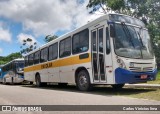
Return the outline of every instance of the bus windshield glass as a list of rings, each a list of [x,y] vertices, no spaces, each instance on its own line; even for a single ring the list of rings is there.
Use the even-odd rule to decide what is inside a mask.
[[[16,64],[16,69],[21,68],[23,69],[24,67],[24,62],[19,62],[17,63]]]
[[[140,28],[131,26],[130,25],[120,24],[115,24],[117,23],[113,24],[113,27],[115,31],[114,45],[115,49],[115,53],[120,56],[131,58],[137,58],[142,59],[140,58],[146,59],[150,59],[154,57],[152,48],[150,40],[150,37],[147,30],[145,29]]]

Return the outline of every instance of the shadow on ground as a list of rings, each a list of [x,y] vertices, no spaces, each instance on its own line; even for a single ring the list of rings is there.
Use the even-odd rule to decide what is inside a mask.
[[[125,87],[119,90],[115,90],[111,87],[107,85],[102,85],[104,86],[94,86],[92,91],[87,92],[83,92],[83,93],[88,94],[106,95],[130,95],[135,94],[133,95],[142,93],[153,92],[157,90],[158,89],[148,88],[133,88]],[[36,85],[31,85],[25,84],[27,85],[20,85],[23,87],[30,88],[45,89],[51,90],[62,91],[71,92],[82,93],[82,91],[80,91],[75,87],[77,86],[71,85],[64,86],[54,85],[48,85],[44,87],[39,87],[41,88],[34,86]]]

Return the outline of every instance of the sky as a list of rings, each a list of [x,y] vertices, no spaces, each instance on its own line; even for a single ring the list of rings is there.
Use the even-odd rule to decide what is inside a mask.
[[[30,38],[34,41],[32,43],[37,42],[38,47],[44,44],[44,39],[46,35],[56,35],[60,36],[68,32],[85,24],[89,21],[93,20],[100,16],[95,14],[91,15],[86,7],[88,3],[89,0],[0,0],[0,56],[6,56],[12,53],[19,52],[20,52],[22,44],[24,39]]]

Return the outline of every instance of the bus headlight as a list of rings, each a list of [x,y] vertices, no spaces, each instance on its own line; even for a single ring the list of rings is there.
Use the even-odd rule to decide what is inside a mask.
[[[126,69],[126,66],[123,60],[119,58],[117,59],[117,63],[118,63],[120,68]]]

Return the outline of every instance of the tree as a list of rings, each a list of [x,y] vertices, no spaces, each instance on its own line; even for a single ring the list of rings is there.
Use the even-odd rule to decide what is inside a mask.
[[[33,40],[30,38],[25,39],[27,40],[23,40],[23,43],[21,47],[20,45],[21,50],[20,53],[22,54],[26,54],[33,50],[37,48],[37,43],[35,41],[33,44]]]
[[[14,60],[12,59],[22,58],[22,57],[21,53],[17,52],[15,53],[13,53],[5,57],[0,57],[0,65],[8,63],[8,62]]]
[[[103,10],[103,13],[106,13],[112,10],[120,13],[125,9],[125,0],[89,0],[89,4],[88,2],[87,8],[93,8],[91,13],[95,12],[96,11],[100,8]],[[106,7],[107,8],[104,7],[105,5]]]
[[[47,35],[44,40],[46,43],[47,43],[57,38],[59,37],[56,35],[50,36],[52,35]]]

